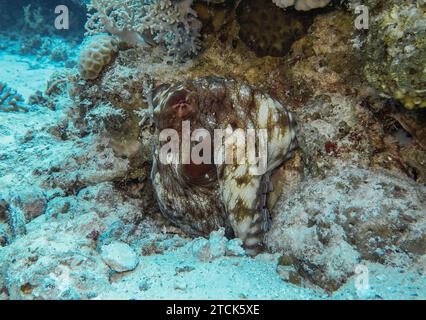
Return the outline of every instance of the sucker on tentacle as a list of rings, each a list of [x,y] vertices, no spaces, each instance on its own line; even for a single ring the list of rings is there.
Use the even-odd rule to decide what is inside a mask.
[[[266,233],[270,230],[272,220],[269,208],[268,206],[269,194],[274,191],[273,186],[271,179],[271,172],[267,172],[262,178],[259,197],[260,201],[258,208],[262,214],[263,220],[262,227],[262,231]]]

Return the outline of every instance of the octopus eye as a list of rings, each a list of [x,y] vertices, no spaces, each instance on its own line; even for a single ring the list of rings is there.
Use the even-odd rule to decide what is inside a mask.
[[[175,112],[178,118],[183,119],[187,118],[188,116],[188,115],[192,114],[193,108],[192,110],[192,106],[184,101],[179,101],[178,103],[172,106],[172,108]]]
[[[178,119],[186,119],[190,117],[194,112],[194,109],[190,102],[187,101],[187,92],[185,91],[179,91],[174,94],[168,101],[168,105],[171,109]]]

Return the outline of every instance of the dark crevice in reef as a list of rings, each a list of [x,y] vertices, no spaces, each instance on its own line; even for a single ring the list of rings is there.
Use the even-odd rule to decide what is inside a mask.
[[[277,6],[271,0],[245,0],[240,3],[236,11],[237,19],[240,26],[239,38],[259,57],[271,56],[276,57],[286,56],[289,52],[293,43],[305,36],[312,24],[316,15],[334,10],[333,7],[329,7],[313,10],[306,12],[297,11],[292,8],[277,10]]]

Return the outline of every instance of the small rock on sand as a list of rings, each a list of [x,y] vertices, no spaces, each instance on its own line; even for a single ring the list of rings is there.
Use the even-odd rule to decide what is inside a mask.
[[[113,270],[117,272],[123,272],[130,271],[134,270],[137,266],[139,262],[137,255],[131,247],[125,243],[116,241],[108,245],[104,245],[101,249],[101,254],[102,258],[107,265]]]

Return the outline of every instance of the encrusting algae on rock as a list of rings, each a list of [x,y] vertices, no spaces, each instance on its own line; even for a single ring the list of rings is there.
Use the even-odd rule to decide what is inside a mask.
[[[424,1],[393,1],[386,1],[382,4],[373,2],[373,4],[385,6],[380,11],[372,9],[373,15],[365,48],[365,54],[367,61],[365,69],[365,74],[370,84],[385,96],[401,101],[407,109],[426,108],[426,15]]]

